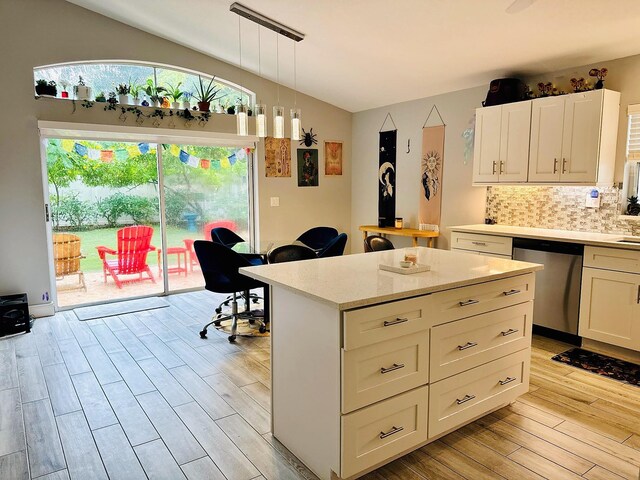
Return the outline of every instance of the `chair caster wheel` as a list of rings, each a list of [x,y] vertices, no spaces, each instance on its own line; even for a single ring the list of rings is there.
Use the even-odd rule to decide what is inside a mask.
[[[234,343],[236,339],[236,335],[231,335],[228,337],[228,341],[231,343]]]
[[[262,334],[266,333],[267,329],[266,326],[263,325],[259,327],[259,332]]]
[[[214,326],[219,327],[221,324],[221,320],[217,320],[213,322]]]
[[[202,339],[206,339],[207,337],[207,330],[205,329],[200,332],[200,336]]]

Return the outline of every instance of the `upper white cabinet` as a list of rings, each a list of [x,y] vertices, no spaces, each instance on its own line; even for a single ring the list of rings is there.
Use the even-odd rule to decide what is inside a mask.
[[[603,89],[560,96],[535,99],[531,101],[479,109],[476,113],[476,118],[483,118],[476,125],[476,145],[474,160],[474,183],[515,183],[612,184],[614,172],[620,96],[618,92]],[[500,109],[501,121],[499,134],[494,129],[484,129],[482,125],[485,115],[483,110]],[[490,157],[493,152],[486,146],[500,144],[496,170],[498,174],[486,175],[493,172]],[[531,114],[526,121],[530,135],[524,137],[523,132],[527,110]]]
[[[474,183],[504,183],[526,182],[529,153],[529,138],[531,115],[531,101],[527,101],[479,109],[476,112],[476,125],[474,151],[474,172],[473,179]]]

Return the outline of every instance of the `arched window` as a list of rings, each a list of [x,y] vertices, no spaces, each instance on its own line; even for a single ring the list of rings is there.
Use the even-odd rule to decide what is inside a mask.
[[[139,99],[141,103],[144,96],[149,96],[144,90],[150,81],[155,86],[164,88],[168,90],[176,88],[181,91],[195,96],[201,77],[206,87],[213,77],[215,88],[219,90],[213,104],[220,104],[224,106],[230,106],[241,102],[246,105],[252,105],[255,100],[255,94],[229,81],[206,74],[170,66],[146,63],[119,61],[91,61],[43,66],[34,68],[34,83],[43,80],[47,83],[55,81],[57,98],[74,98],[74,86],[78,85],[81,77],[84,84],[91,88],[90,101],[101,95],[108,98],[110,92],[118,93],[117,86],[121,84],[140,88]]]

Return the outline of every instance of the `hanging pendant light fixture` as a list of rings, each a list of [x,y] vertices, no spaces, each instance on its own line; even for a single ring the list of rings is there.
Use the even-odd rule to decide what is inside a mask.
[[[266,105],[259,101],[255,104],[254,113],[256,120],[256,135],[260,138],[265,138],[267,135],[267,128]],[[259,69],[260,83],[261,91],[263,88],[262,76],[261,67],[261,30],[258,24],[258,39],[259,61]]]
[[[284,107],[280,106],[279,85],[280,87],[279,78],[279,38],[277,35],[276,40],[276,64],[277,76],[277,105],[273,107],[274,138],[280,139],[284,138]]]
[[[292,140],[300,140],[302,135],[301,128],[301,109],[297,108],[297,80],[296,57],[296,45],[294,42],[293,46],[294,62],[294,107],[290,110],[291,120],[291,136]]]
[[[243,87],[241,84],[240,91],[240,98],[239,103],[236,108],[237,136],[248,136],[248,111],[247,107],[244,103],[243,98]],[[240,68],[242,71],[242,52],[241,29],[241,19],[239,15],[238,20],[238,30],[239,60]]]

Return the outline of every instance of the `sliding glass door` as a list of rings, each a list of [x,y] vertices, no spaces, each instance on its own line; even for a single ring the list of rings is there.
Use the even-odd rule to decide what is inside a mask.
[[[204,283],[193,248],[194,240],[210,237],[211,228],[224,225],[246,239],[250,239],[251,223],[250,155],[245,149],[137,142],[110,142],[81,139],[46,139],[46,157],[52,237],[52,264],[56,274],[55,287],[57,304],[60,308],[146,296],[202,287]]]

